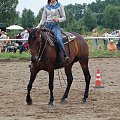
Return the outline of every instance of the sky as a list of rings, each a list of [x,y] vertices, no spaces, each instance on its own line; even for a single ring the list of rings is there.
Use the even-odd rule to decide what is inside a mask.
[[[39,11],[42,7],[46,5],[47,1],[48,0],[19,0],[19,3],[17,7],[17,12],[18,10],[21,14],[24,8],[29,9],[33,10],[31,11],[34,12],[35,15],[37,15]],[[87,4],[90,3],[97,1],[95,0],[58,0],[64,7],[64,5],[73,4],[74,5],[76,3],[80,4],[87,3]]]

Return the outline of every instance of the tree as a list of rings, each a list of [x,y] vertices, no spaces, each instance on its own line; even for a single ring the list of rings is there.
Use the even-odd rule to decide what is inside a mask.
[[[70,9],[66,10],[65,8],[66,15],[66,19],[67,17],[66,21],[65,21],[61,23],[60,23],[62,28],[66,30],[67,25],[69,29],[69,26],[71,28],[69,25],[75,20],[74,16],[71,10]]]
[[[83,7],[81,4],[75,4],[74,9],[75,18],[76,20],[80,20],[83,16],[83,10],[84,10],[86,6]]]
[[[0,22],[3,22],[7,24],[7,26],[13,24],[15,24],[17,22],[18,18],[18,13],[16,11],[16,7],[18,3],[18,0],[0,0]]]
[[[25,29],[28,28],[33,28],[34,24],[35,16],[34,18],[34,14],[30,9],[26,9],[26,7],[23,11],[21,21],[22,25]]]
[[[102,1],[100,0],[96,0],[97,3],[100,3]]]
[[[77,4],[74,5],[70,4],[66,6],[65,7],[66,12],[69,11],[72,13],[70,14],[69,15],[69,16],[73,15],[75,19],[79,21],[83,16],[85,10],[87,6],[87,4],[85,2],[83,5],[75,3]]]
[[[41,19],[43,13],[43,9],[42,7],[39,11],[38,15],[35,17],[35,25],[37,26],[39,23]]]
[[[120,7],[118,6],[112,6],[108,5],[108,7],[107,5],[104,11],[104,15],[105,27],[112,29],[119,29],[120,27],[120,23],[119,25],[120,19]]]
[[[110,5],[112,5],[119,6],[120,4],[120,0],[105,0],[105,4],[106,3]]]
[[[90,9],[88,9],[83,18],[83,23],[90,31],[94,29],[97,25],[97,20],[96,19],[93,15]]]
[[[100,1],[96,3],[94,2],[88,5],[88,6],[92,12],[101,13],[103,12],[108,3],[107,3],[104,1]]]

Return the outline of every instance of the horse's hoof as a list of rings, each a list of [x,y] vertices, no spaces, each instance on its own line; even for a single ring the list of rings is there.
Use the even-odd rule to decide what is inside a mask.
[[[53,102],[50,101],[48,104],[49,106],[53,106]]]
[[[31,68],[31,65],[29,65],[29,68]]]
[[[83,98],[82,101],[84,103],[86,103],[87,102],[86,98]]]
[[[61,101],[61,103],[66,103],[66,100],[62,98]]]
[[[32,101],[31,97],[27,98],[29,97],[26,98],[27,105],[32,105]]]
[[[32,100],[31,102],[27,102],[27,105],[32,105]]]

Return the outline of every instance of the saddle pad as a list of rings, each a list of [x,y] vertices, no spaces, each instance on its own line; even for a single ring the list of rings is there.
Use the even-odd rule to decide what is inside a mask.
[[[77,37],[72,34],[73,33],[67,32],[63,32],[62,30],[63,43],[66,44],[71,41],[75,39]]]
[[[47,29],[44,29],[42,33],[42,35],[46,40],[47,38],[48,43],[52,46],[54,46],[55,41],[54,40],[54,36],[51,30]],[[63,40],[63,43],[66,44],[75,39],[77,37],[72,34],[73,33],[61,31]]]

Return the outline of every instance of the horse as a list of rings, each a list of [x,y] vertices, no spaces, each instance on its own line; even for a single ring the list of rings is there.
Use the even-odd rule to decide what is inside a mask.
[[[32,90],[32,85],[36,77],[37,73],[41,70],[47,71],[49,74],[49,84],[48,84],[50,92],[50,98],[48,103],[49,105],[53,105],[54,101],[54,96],[53,92],[54,84],[54,71],[57,69],[64,68],[66,76],[67,76],[67,84],[66,89],[61,99],[61,102],[65,102],[65,101],[68,97],[68,96],[72,82],[73,82],[72,67],[74,63],[78,61],[80,63],[84,76],[86,84],[85,87],[84,96],[82,99],[83,102],[86,102],[88,97],[90,81],[91,77],[89,70],[88,64],[89,58],[89,49],[87,44],[84,38],[79,34],[75,32],[70,32],[75,36],[74,40],[71,41],[64,45],[65,47],[66,52],[69,54],[70,60],[66,62],[64,59],[63,52],[61,55],[63,62],[62,61],[63,65],[57,58],[58,58],[58,46],[54,43],[56,45],[52,46],[50,45],[47,39],[48,39],[48,35],[47,37],[44,37],[43,33],[44,33],[43,29],[39,28],[35,28],[33,29],[29,29],[28,31],[29,35],[28,42],[31,54],[30,74],[30,78],[29,82],[27,86],[27,91],[26,100],[27,104],[31,105],[32,103],[32,98],[30,94],[31,88]],[[55,41],[55,39],[53,36],[53,40]]]

